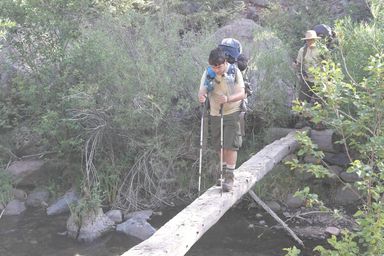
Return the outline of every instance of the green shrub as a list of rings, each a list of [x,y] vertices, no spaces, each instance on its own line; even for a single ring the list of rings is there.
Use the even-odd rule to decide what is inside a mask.
[[[375,19],[370,23],[356,24],[347,19],[338,22],[338,31],[342,31],[340,40],[342,64],[336,64],[331,61],[324,61],[322,67],[313,71],[317,78],[314,89],[321,98],[321,104],[310,106],[296,105],[295,110],[309,115],[314,122],[322,122],[340,134],[342,143],[352,163],[347,171],[358,175],[362,179],[354,184],[365,197],[364,203],[356,213],[355,218],[358,225],[358,231],[345,232],[341,238],[333,237],[327,240],[331,248],[327,249],[321,246],[314,248],[322,255],[382,255],[384,251],[383,239],[384,233],[383,203],[384,179],[383,156],[384,158],[383,137],[384,128],[382,120],[384,105],[384,46],[383,42],[384,30],[383,19]],[[379,1],[371,1],[372,8],[379,13],[384,11],[384,5]],[[359,47],[350,52],[351,47]]]
[[[13,196],[13,191],[12,180],[9,174],[4,171],[5,170],[0,170],[0,205],[5,206],[6,206],[8,202],[12,200]]]

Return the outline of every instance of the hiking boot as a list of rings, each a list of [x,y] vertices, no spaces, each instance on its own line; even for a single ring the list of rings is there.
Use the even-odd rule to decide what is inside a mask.
[[[233,170],[227,169],[224,173],[224,180],[222,184],[223,193],[224,192],[228,192],[232,190],[234,182],[234,175]]]
[[[217,178],[215,186],[221,186],[223,180],[224,183],[224,181],[221,177],[221,170],[219,170],[221,169],[217,170],[216,175]],[[226,168],[227,170],[226,164],[223,164],[222,171],[223,169],[223,173],[225,173]]]

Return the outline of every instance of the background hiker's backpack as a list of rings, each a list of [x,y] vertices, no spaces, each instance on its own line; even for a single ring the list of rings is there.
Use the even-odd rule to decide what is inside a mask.
[[[332,30],[328,25],[323,24],[319,24],[315,26],[314,25],[313,30],[316,32],[317,36],[318,36],[324,39],[325,38],[331,38],[333,37]]]
[[[331,49],[335,47],[336,43],[336,34],[332,29],[331,27],[325,24],[318,24],[313,27],[313,30],[316,32],[317,36],[321,37],[321,38],[326,40],[326,44],[328,49]]]
[[[227,60],[230,64],[233,64],[238,61],[238,58],[242,52],[242,47],[239,41],[233,38],[224,38],[221,42],[218,47],[223,50],[226,56]]]

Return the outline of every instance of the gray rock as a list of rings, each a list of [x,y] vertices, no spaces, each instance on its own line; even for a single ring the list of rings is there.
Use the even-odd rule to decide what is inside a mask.
[[[113,223],[121,223],[123,220],[123,215],[121,211],[122,210],[111,210],[107,212],[106,215],[107,216],[113,221],[115,222]]]
[[[75,239],[79,241],[90,242],[101,236],[105,233],[113,229],[114,222],[107,217],[103,212],[101,208],[96,210],[88,213],[82,216],[81,221],[81,226],[78,225],[77,220],[72,214],[67,221],[67,226],[68,236]]]
[[[124,233],[138,238],[142,240],[145,240],[151,236],[156,232],[156,229],[151,226],[145,219],[138,217],[133,217],[135,218],[131,218],[124,222],[118,225],[117,224],[116,230]]]
[[[287,197],[287,201],[286,203],[289,208],[298,208],[304,205],[305,201],[305,200],[294,196],[291,194],[290,193]]]
[[[127,220],[131,218],[141,218],[145,220],[149,220],[153,213],[153,211],[151,210],[143,210],[141,211],[137,211],[128,213],[124,215],[124,220]]]
[[[350,161],[347,154],[345,153],[325,153],[325,158],[324,156],[323,160],[332,165],[345,166],[347,166],[350,162]]]
[[[12,193],[14,198],[19,200],[21,201],[25,201],[27,198],[27,194],[24,190],[13,188]]]
[[[39,207],[43,205],[48,201],[49,197],[49,193],[48,191],[44,189],[39,188],[37,189],[36,189],[29,194],[26,201],[26,205],[30,207]]]
[[[76,203],[79,199],[75,191],[70,190],[70,191],[67,192],[60,198],[50,206],[47,209],[47,214],[48,216],[52,215],[56,215],[67,212],[70,210],[69,205],[73,203]]]
[[[6,171],[12,176],[12,179],[14,183],[25,185],[34,185],[34,183],[33,182],[28,180],[28,177],[34,173],[41,171],[44,164],[44,160],[22,160],[20,161],[16,161],[12,163]]]
[[[327,227],[325,230],[325,232],[331,235],[333,235],[338,236],[341,232],[341,230],[339,228],[335,227]]]
[[[335,165],[331,165],[333,166],[329,166],[329,171],[330,169],[331,173],[335,173],[334,174],[339,176],[340,174],[343,170],[343,168],[339,166]]]
[[[349,183],[353,183],[362,179],[355,173],[342,172],[341,174],[340,172],[340,178],[344,181]]]
[[[360,195],[356,188],[350,187],[351,188],[346,188],[342,185],[340,185],[336,190],[334,193],[335,196],[334,200],[336,204],[342,205],[346,205],[353,204],[360,200]]]
[[[343,170],[343,168],[339,166],[334,165],[329,167],[329,172],[331,175],[332,176],[328,176],[322,179],[322,181],[324,184],[333,185],[337,184],[339,181],[339,175]]]
[[[18,215],[25,211],[26,210],[25,203],[15,199],[16,200],[13,200],[8,203],[4,212],[4,215]]]

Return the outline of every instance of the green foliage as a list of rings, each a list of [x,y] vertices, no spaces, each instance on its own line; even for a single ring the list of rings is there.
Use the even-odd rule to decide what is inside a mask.
[[[360,228],[356,235],[359,237],[359,244],[362,245],[364,253],[363,255],[382,255],[384,252],[384,207],[381,201],[372,203],[371,207],[365,211],[360,211],[356,212],[355,216]]]
[[[5,170],[0,169],[0,205],[5,206],[6,206],[9,201],[12,200],[13,196],[13,191],[12,180],[9,174],[4,171]]]
[[[294,90],[293,86],[295,77],[289,66],[289,59],[287,46],[283,44],[273,31],[266,30],[261,30],[256,32],[254,45],[260,45],[259,47],[253,46],[249,47],[251,53],[250,62],[248,69],[249,76],[253,76],[258,77],[258,80],[263,82],[253,84],[255,93],[249,100],[249,108],[253,110],[258,117],[263,122],[255,123],[249,122],[255,127],[263,123],[262,128],[274,125],[281,126],[286,126],[289,115],[289,107],[294,96]],[[267,45],[270,41],[270,45],[266,46]]]
[[[364,77],[368,77],[370,72],[369,70],[360,68],[369,66],[369,57],[382,53],[382,49],[384,48],[384,33],[382,27],[383,23],[378,20],[370,23],[355,23],[349,18],[341,20],[337,23],[336,28],[338,35],[340,48],[339,46],[338,62],[343,63],[345,62],[344,69],[348,79],[353,83],[356,81],[361,81]],[[359,66],[355,64],[359,62]],[[351,50],[353,49],[359,49],[357,50]]]
[[[100,191],[102,191],[103,195],[104,202],[108,205],[112,205],[115,201],[116,197],[118,193],[118,189],[121,182],[121,176],[122,170],[125,170],[124,166],[109,166],[108,162],[103,165],[102,163],[98,171],[99,173]]]
[[[12,22],[8,20],[4,20],[0,19],[0,41],[4,39],[5,39],[6,33],[6,29],[9,28],[14,27],[16,25],[15,22]],[[2,45],[0,43],[0,50]]]
[[[307,136],[307,132],[297,132],[295,135],[296,140],[300,143],[300,147],[296,154],[300,158],[285,162],[292,170],[305,171],[313,174],[317,178],[322,178],[332,176],[328,169],[324,165],[321,160],[324,156],[324,153],[322,151],[318,150],[318,146],[312,142],[312,140]],[[311,156],[316,160],[317,164],[312,164],[304,163],[298,160],[304,160],[302,159],[307,156]]]
[[[332,235],[332,237],[328,239],[327,238],[328,243],[332,246],[334,250],[330,250],[326,249],[322,246],[318,246],[314,248],[314,251],[316,251],[320,253],[320,255],[329,256],[336,256],[343,255],[347,256],[364,255],[359,253],[359,248],[357,244],[354,240],[355,240],[355,236],[354,234],[347,231],[343,231],[342,234],[342,239],[338,240],[336,236]],[[366,254],[369,255],[376,255],[374,254]]]
[[[245,8],[245,1],[216,0],[197,0],[192,2],[185,0],[173,0],[171,5],[169,3],[169,8],[182,15],[183,15],[183,24],[186,30],[200,31],[209,30],[217,26],[221,26],[225,25],[228,21],[232,20],[240,14]],[[169,2],[168,0],[163,2]]]
[[[296,57],[297,51],[304,43],[300,40],[304,35],[306,31],[315,25],[323,23],[331,25],[333,24],[331,14],[331,4],[321,0],[310,1],[292,0],[284,8],[279,1],[271,1],[271,9],[265,9],[262,14],[262,19],[266,26],[267,26],[274,30],[278,34],[280,39],[286,43],[291,50],[291,55]]]
[[[310,188],[308,187],[306,187],[300,191],[298,191],[293,195],[306,201],[305,202],[306,207],[313,207],[317,206],[318,207],[322,210],[326,210],[327,209],[324,205],[324,203],[320,200],[319,199],[318,195],[313,193],[310,193]]]
[[[263,179],[256,183],[253,189],[256,194],[261,198],[269,200],[285,201],[288,194],[292,194],[300,188],[301,184],[293,173],[293,172],[289,170],[286,166],[281,164],[274,167],[271,171],[267,173]]]
[[[288,256],[299,256],[301,252],[301,250],[297,248],[296,247],[296,246],[291,247],[293,248],[284,248],[283,250],[287,252],[285,255]]]
[[[94,185],[90,191],[85,190],[83,195],[81,199],[75,203],[69,205],[71,215],[74,219],[75,223],[80,227],[82,223],[82,218],[88,214],[94,212],[95,214],[97,210],[101,207],[102,199],[101,192],[98,186]]]
[[[347,172],[355,173],[362,179],[355,184],[366,197],[365,203],[355,216],[358,227],[358,232],[344,232],[341,238],[332,237],[328,241],[332,248],[326,249],[320,245],[314,249],[322,255],[382,255],[384,251],[383,238],[384,226],[382,196],[384,189],[384,169],[382,164],[384,159],[383,136],[384,129],[382,120],[384,108],[384,46],[383,42],[384,26],[382,19],[375,19],[370,23],[355,24],[349,18],[338,22],[338,31],[340,31],[340,53],[335,56],[342,64],[336,64],[332,61],[324,61],[322,67],[312,70],[317,79],[314,90],[321,99],[321,104],[310,106],[298,103],[295,107],[295,111],[301,112],[315,120],[323,122],[336,131],[342,136],[339,143],[343,144],[352,162]],[[384,10],[381,2],[371,1],[375,18],[379,9]],[[355,51],[351,51],[352,47],[357,47]]]

